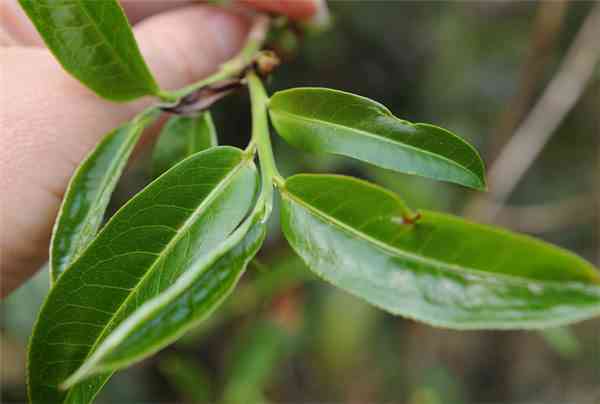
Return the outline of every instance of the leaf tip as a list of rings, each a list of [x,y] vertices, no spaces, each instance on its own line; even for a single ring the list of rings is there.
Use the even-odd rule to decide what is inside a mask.
[[[61,383],[60,383],[58,387],[61,391],[65,391],[69,390],[84,379],[90,375],[88,371],[86,370],[85,366],[81,366]]]
[[[487,192],[489,191],[488,185],[484,175],[479,178],[479,183],[476,188],[478,191]]]
[[[479,173],[473,170],[468,170],[469,176],[458,181],[450,181],[478,191],[485,192],[489,190],[487,182],[484,173]]]
[[[66,391],[68,390],[76,384],[77,383],[72,380],[72,375],[58,386],[60,391]]]
[[[595,284],[600,285],[600,272],[597,270],[593,270],[592,273],[591,277],[591,281]]]

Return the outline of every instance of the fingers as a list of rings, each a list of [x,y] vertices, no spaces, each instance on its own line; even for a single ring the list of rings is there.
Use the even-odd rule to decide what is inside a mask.
[[[19,4],[17,0],[0,0],[0,26],[10,40],[3,41],[3,46],[14,45],[37,46],[43,45],[43,41]]]
[[[239,16],[225,12],[221,9],[205,6],[190,6],[157,15],[143,21],[136,26],[135,34],[144,57],[162,88],[170,89],[177,88],[196,80],[210,73],[221,63],[233,57],[244,41],[248,26],[246,20]]]
[[[307,19],[312,17],[317,14],[323,0],[238,0],[239,3],[246,5],[261,11],[271,12],[284,15],[294,19]],[[133,23],[137,22],[149,16],[174,8],[191,4],[194,0],[172,0],[168,1],[162,0],[143,1],[137,0],[120,0],[130,19]]]
[[[46,259],[51,228],[69,179],[77,165],[94,146],[104,134],[130,118],[143,107],[145,103],[117,104],[103,101],[65,73],[47,50],[40,48],[13,48],[0,49],[2,68],[0,80],[0,184],[2,203],[0,207],[1,235],[0,241],[1,269],[1,294],[5,295],[29,277]],[[161,86],[165,88],[174,88],[198,80],[216,69],[219,64],[232,57],[238,50],[245,37],[247,25],[243,19],[216,8],[201,6],[190,6],[148,18],[134,30],[143,54]]]
[[[37,32],[25,13],[20,6],[17,0],[0,0],[0,25],[5,32],[12,38],[12,44],[17,44],[23,46],[44,46],[43,41]],[[144,19],[156,14],[191,4],[193,0],[121,0],[124,9],[131,23],[134,24]],[[6,40],[3,46],[6,46]]]
[[[29,46],[43,46],[43,41],[16,0],[0,0],[0,46],[10,46],[14,45]],[[306,19],[316,16],[323,7],[322,0],[237,0],[241,3],[259,10],[286,15],[295,19]],[[122,5],[131,23],[135,24],[147,18],[167,11],[185,6],[198,1],[199,0],[121,0]]]
[[[194,0],[120,0],[123,8],[132,24],[135,24],[148,17],[173,9],[192,4]]]
[[[51,228],[69,179],[78,164],[105,133],[129,119],[144,106],[145,102],[119,105],[103,101],[66,74],[48,51],[41,47],[22,48],[13,45],[41,45],[41,39],[15,0],[1,0],[0,5],[0,43],[8,48],[0,48],[1,71],[0,80],[0,187],[2,191],[0,253],[2,260],[0,271],[0,296],[4,296],[28,278],[46,260]],[[247,22],[240,17],[216,8],[195,5],[185,6],[188,1],[142,2],[127,0],[124,5],[134,20],[142,20],[134,29],[142,53],[162,88],[169,89],[177,88],[206,76],[238,51],[247,31]],[[313,0],[242,0],[257,8],[286,14],[296,18],[305,18],[314,12]],[[181,7],[166,12],[170,7]]]
[[[321,0],[239,0],[239,2],[253,7],[259,10],[285,15],[294,19],[308,19],[316,15],[319,11]]]

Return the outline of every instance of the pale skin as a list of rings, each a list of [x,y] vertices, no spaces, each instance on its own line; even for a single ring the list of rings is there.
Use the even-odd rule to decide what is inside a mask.
[[[0,297],[4,297],[23,283],[47,260],[51,230],[69,179],[76,167],[105,133],[132,117],[151,101],[145,100],[124,104],[117,104],[102,100],[65,73],[46,48],[15,0],[1,0],[0,8]],[[207,76],[223,62],[235,55],[243,43],[248,27],[247,19],[241,15],[189,1],[123,0],[123,5],[132,23],[142,53],[161,87],[167,89],[176,89]],[[245,4],[262,10],[273,11],[299,19],[309,18],[317,12],[316,0],[244,0]]]

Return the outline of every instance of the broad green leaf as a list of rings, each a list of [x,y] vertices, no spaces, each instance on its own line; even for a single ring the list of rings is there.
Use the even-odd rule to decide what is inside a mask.
[[[157,94],[159,90],[155,81],[141,55],[127,19],[117,0],[18,0],[39,32],[48,47],[66,70],[102,97],[117,101],[126,101],[146,95]]]
[[[477,151],[469,144],[459,137],[444,129],[431,125],[419,123],[415,124],[397,118],[383,105],[363,97],[340,91],[322,88],[297,88],[274,93],[269,104],[270,115],[277,132],[292,145],[311,152],[327,152],[351,157],[392,170],[455,183],[474,188],[481,189],[486,187],[485,182],[484,165]]]
[[[67,391],[61,391],[58,386],[69,376],[76,371],[111,332],[147,301],[159,295],[168,288],[201,257],[220,245],[238,225],[249,211],[258,187],[258,176],[250,156],[233,147],[217,147],[194,155],[178,164],[143,190],[120,209],[103,228],[94,240],[58,280],[48,296],[42,308],[30,342],[28,373],[29,396],[32,403],[89,403],[111,374],[100,375]]]
[[[93,354],[64,384],[69,387],[94,374],[119,370],[147,357],[169,344],[211,314],[233,290],[248,264],[260,247],[264,239],[266,227],[263,205],[258,208],[232,235],[212,251],[190,264],[190,268],[168,289],[155,299],[149,301],[142,306],[108,336],[95,350]]]
[[[111,195],[144,128],[158,116],[159,110],[149,109],[132,121],[125,124],[107,135],[103,139],[81,164],[77,169],[71,179],[67,189],[54,227],[50,250],[50,264],[51,282],[55,281],[84,249],[95,236],[102,222]]]
[[[433,325],[459,329],[496,328],[537,328],[568,323],[600,315],[600,274],[591,264],[569,252],[529,237],[490,227],[472,223],[446,214],[424,211],[416,224],[405,224],[402,215],[402,203],[396,195],[369,183],[348,177],[329,175],[296,175],[287,180],[282,190],[282,225],[284,233],[291,245],[313,271],[335,285],[389,312],[422,321]]]
[[[195,117],[181,116],[175,116],[171,117],[162,130],[153,151],[152,161],[154,175],[158,176],[186,157],[217,145],[217,137],[215,127],[209,111]]]

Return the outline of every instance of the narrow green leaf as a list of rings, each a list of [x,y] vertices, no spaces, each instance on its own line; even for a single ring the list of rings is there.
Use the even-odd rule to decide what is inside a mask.
[[[264,218],[264,205],[258,208],[232,235],[211,252],[192,263],[187,271],[168,289],[159,296],[143,305],[107,337],[95,350],[93,354],[65,383],[65,387],[70,387],[95,374],[119,370],[147,357],[171,343],[188,330],[210,315],[233,290],[248,264],[261,246],[265,236],[266,224]]]
[[[55,281],[84,249],[95,236],[101,224],[111,196],[134,148],[137,143],[144,128],[158,117],[160,111],[153,109],[149,109],[136,118],[105,136],[104,138],[80,165],[71,179],[54,226],[50,250],[50,266],[51,282]]]
[[[536,328],[564,324],[600,315],[600,274],[591,264],[569,252],[529,237],[490,227],[471,223],[450,215],[426,211],[421,212],[422,216],[415,224],[404,224],[399,197],[370,183],[347,177],[328,175],[296,175],[287,180],[282,191],[282,227],[286,237],[294,249],[314,272],[335,285],[387,311],[438,326],[460,329],[494,328]]]
[[[154,149],[152,159],[154,176],[158,176],[186,157],[217,145],[217,139],[216,130],[209,111],[194,117],[182,116],[175,116],[171,117],[162,130]]]
[[[217,247],[238,225],[250,209],[258,187],[258,176],[251,157],[233,147],[217,147],[194,155],[178,164],[143,190],[119,210],[104,227],[94,240],[58,280],[48,296],[42,308],[30,342],[28,373],[29,396],[32,403],[89,403],[111,374],[100,375],[65,392],[58,387],[70,375],[77,370],[110,333],[143,304],[166,290],[200,257]]]
[[[127,19],[117,0],[18,0],[41,35],[48,47],[66,70],[99,95],[110,100],[124,101],[159,92],[157,85],[141,55]]]
[[[277,132],[292,145],[310,152],[327,152],[351,157],[392,170],[455,183],[478,189],[485,189],[484,165],[477,151],[461,138],[446,130],[432,125],[418,123],[414,124],[397,118],[384,106],[367,98],[340,91],[323,88],[297,88],[274,93],[269,104],[270,115]]]

